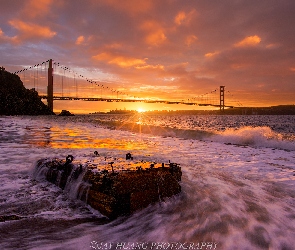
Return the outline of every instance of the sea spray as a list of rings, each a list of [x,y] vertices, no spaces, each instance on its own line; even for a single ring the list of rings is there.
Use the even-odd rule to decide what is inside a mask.
[[[230,128],[222,132],[219,132],[215,135],[210,138],[212,141],[230,144],[240,145],[247,146],[261,147],[274,148],[288,150],[295,150],[295,145],[294,141],[291,141],[283,138],[281,134],[274,131],[270,128],[265,126],[261,127],[254,127],[247,126],[236,129]]]

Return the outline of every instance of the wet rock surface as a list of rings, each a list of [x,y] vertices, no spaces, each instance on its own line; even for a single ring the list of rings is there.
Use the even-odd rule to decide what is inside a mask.
[[[116,161],[108,162],[106,166],[102,164],[107,159],[101,159],[102,165],[98,164],[97,165],[73,163],[73,156],[68,156],[66,160],[56,159],[42,159],[38,161],[35,167],[35,176],[39,178],[43,176],[46,180],[73,194],[73,191],[76,198],[82,200],[101,213],[111,219],[115,218],[121,215],[125,215],[146,207],[150,204],[163,201],[167,198],[182,192],[180,184],[182,172],[178,164],[172,163],[158,163],[142,161],[133,161],[133,157],[124,159],[116,159]]]

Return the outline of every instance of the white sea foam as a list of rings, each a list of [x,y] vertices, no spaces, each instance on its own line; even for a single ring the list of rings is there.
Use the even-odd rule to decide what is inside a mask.
[[[283,139],[282,134],[275,132],[270,128],[265,126],[263,127],[252,127],[246,126],[248,127],[242,127],[237,129],[229,128],[224,131],[219,133],[211,138],[211,140],[226,143],[230,143],[239,145],[243,145],[263,147],[283,149],[295,151],[295,142],[289,140]]]

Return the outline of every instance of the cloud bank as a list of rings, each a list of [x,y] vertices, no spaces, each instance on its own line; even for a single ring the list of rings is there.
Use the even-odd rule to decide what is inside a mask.
[[[33,65],[51,58],[69,67],[74,67],[93,72],[92,78],[108,83],[111,87],[129,89],[144,97],[173,98],[191,98],[215,89],[222,84],[245,106],[263,106],[283,104],[294,104],[295,78],[295,2],[291,0],[278,1],[272,0],[255,1],[251,0],[234,1],[230,0],[219,1],[165,0],[160,1],[114,0],[86,0],[82,2],[77,0],[33,0],[27,1],[11,0],[1,2],[0,17],[0,49],[1,55],[0,64],[14,72],[24,65]]]

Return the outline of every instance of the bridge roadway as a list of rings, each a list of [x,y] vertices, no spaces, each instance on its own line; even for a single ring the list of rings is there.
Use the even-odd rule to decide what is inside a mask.
[[[194,105],[199,106],[207,106],[220,107],[220,105],[216,104],[208,104],[192,102],[186,102],[182,100],[180,101],[176,101],[158,100],[138,99],[131,99],[111,98],[94,98],[84,97],[86,98],[80,97],[69,97],[53,96],[53,100],[74,100],[93,101],[97,101],[116,102],[137,102],[152,103],[156,103],[175,104]],[[47,99],[47,95],[40,95],[41,99]],[[223,106],[229,108],[235,108],[232,106],[225,106],[227,105]]]

